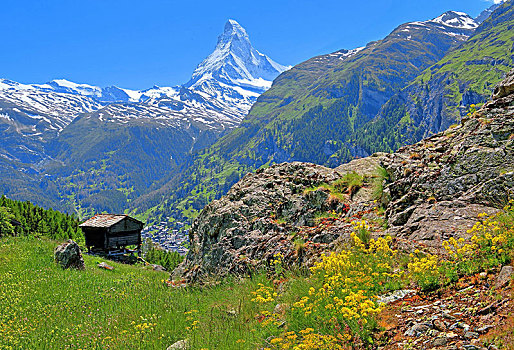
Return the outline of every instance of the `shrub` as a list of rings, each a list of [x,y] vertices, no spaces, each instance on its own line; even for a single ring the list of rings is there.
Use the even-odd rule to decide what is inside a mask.
[[[301,256],[305,249],[305,240],[301,238],[298,238],[294,240],[294,248],[297,255],[297,256]]]
[[[359,240],[359,241],[363,243],[365,247],[369,247],[371,236],[370,226],[367,224],[365,220],[360,220],[362,221],[352,221],[351,223],[353,227],[354,233],[353,233]]]
[[[0,237],[10,235],[14,235],[15,233],[14,227],[11,222],[14,220],[14,216],[10,210],[9,208],[4,207],[0,207]]]
[[[430,291],[435,290],[441,286],[441,276],[439,258],[435,255],[428,254],[425,256],[419,257],[419,251],[416,249],[415,254],[410,255],[412,260],[408,264],[408,271],[410,278],[412,278],[423,291]]]
[[[480,220],[467,232],[472,235],[471,242],[466,242],[462,237],[457,240],[454,237],[442,244],[448,254],[448,259],[456,271],[460,275],[467,275],[508,263],[511,261],[511,255],[514,249],[514,201],[510,201],[509,205],[505,206],[503,212],[488,216],[485,213],[479,214]]]
[[[342,178],[334,182],[333,185],[336,190],[341,193],[346,191],[351,197],[363,186],[364,182],[364,177],[360,175],[354,171],[344,174]]]
[[[393,265],[396,259],[396,252],[389,247],[390,237],[374,239],[369,239],[367,247],[354,231],[352,235],[354,244],[351,249],[323,257],[321,262],[317,263],[311,269],[311,286],[307,294],[294,303],[291,315],[291,322],[294,329],[305,329],[304,325],[309,325],[317,330],[315,338],[319,340],[330,341],[335,347],[349,340],[367,343],[372,343],[372,331],[377,325],[375,317],[381,310],[381,306],[377,302],[377,295],[382,291],[399,288],[400,274],[393,272]],[[312,338],[302,335],[300,331],[292,344],[302,344]],[[359,226],[363,229],[368,228],[367,224],[360,222]],[[281,344],[285,342],[286,337],[277,342]]]
[[[153,264],[157,264],[162,266],[168,271],[172,271],[182,262],[184,258],[179,253],[167,251],[161,248],[149,240],[147,240],[147,250],[145,255],[145,259],[148,263]]]

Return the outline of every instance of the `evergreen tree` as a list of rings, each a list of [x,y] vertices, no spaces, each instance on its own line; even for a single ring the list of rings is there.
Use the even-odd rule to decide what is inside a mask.
[[[10,235],[14,235],[15,231],[14,227],[11,222],[14,220],[14,216],[11,212],[9,208],[4,207],[0,207],[0,237]]]
[[[10,199],[2,195],[0,198],[0,235],[12,234],[15,232],[20,235],[30,235],[45,236],[50,238],[59,240],[66,239],[83,240],[83,236],[82,232],[78,226],[79,222],[76,216],[72,216],[50,209],[46,210],[33,204],[28,201],[23,202]],[[12,219],[17,221],[21,224],[16,229],[12,228]]]

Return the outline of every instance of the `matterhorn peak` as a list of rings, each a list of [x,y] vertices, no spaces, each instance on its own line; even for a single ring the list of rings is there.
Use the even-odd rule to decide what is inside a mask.
[[[225,25],[223,34],[219,36],[218,40],[218,44],[222,42],[226,42],[231,40],[235,38],[241,40],[248,41],[249,44],[249,38],[247,33],[245,29],[236,21],[230,18]]]
[[[229,19],[225,24],[223,33],[218,37],[218,41],[214,51],[202,62],[198,66],[193,73],[191,80],[185,86],[212,95],[218,95],[220,89],[226,91],[227,87],[234,90],[237,95],[247,96],[253,100],[261,93],[270,87],[274,78],[288,68],[280,65],[255,49],[252,45],[245,29],[235,20]]]

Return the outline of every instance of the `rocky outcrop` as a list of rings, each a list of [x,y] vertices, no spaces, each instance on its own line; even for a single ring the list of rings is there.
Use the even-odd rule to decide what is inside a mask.
[[[514,74],[511,72],[503,82],[496,87],[493,93],[493,100],[497,100],[505,98],[514,93]],[[512,102],[512,98],[511,97],[510,102]]]
[[[296,162],[279,164],[246,176],[229,191],[226,196],[206,206],[194,223],[190,231],[190,249],[186,258],[175,274],[185,273],[189,280],[195,280],[199,277],[207,274],[224,275],[228,273],[241,274],[270,261],[276,253],[281,253],[286,261],[297,260],[307,261],[309,257],[304,248],[299,249],[298,245],[306,244],[311,253],[322,250],[341,237],[347,237],[351,231],[351,224],[330,217],[331,212],[341,213],[345,217],[367,208],[373,192],[365,185],[353,194],[344,194],[335,198],[323,184],[329,184],[341,178],[346,173],[355,172],[363,174],[374,172],[383,154],[377,156],[353,161],[338,168],[332,169],[313,164]],[[328,224],[320,225],[320,217],[325,216]]]
[[[460,125],[410,146],[404,147],[397,152],[388,156],[384,164],[394,181],[387,187],[386,193],[389,197],[386,214],[390,227],[389,232],[399,237],[420,242],[432,247],[440,247],[441,241],[451,236],[466,236],[466,231],[476,222],[477,214],[484,212],[491,214],[507,203],[514,193],[514,69],[503,82],[499,84],[491,101],[485,104],[483,108],[464,119]]]
[[[72,268],[82,270],[85,268],[84,260],[80,248],[76,242],[70,239],[66,242],[56,247],[54,251],[54,258],[57,263],[64,269]]]

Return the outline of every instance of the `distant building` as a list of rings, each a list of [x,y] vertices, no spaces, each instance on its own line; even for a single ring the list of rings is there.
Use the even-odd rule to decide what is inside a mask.
[[[141,232],[144,226],[144,223],[127,215],[102,214],[98,214],[78,226],[84,231],[86,245],[89,251],[94,250],[98,250],[110,253],[115,250],[124,249],[130,245],[135,245],[140,252],[142,241],[141,236]]]

